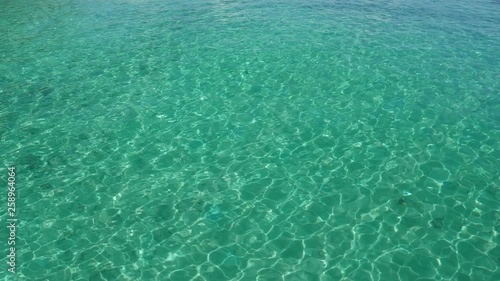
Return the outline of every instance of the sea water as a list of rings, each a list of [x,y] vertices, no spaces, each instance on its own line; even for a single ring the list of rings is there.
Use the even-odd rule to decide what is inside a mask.
[[[440,280],[479,281],[500,280],[499,210],[500,194],[500,4],[492,0],[456,1],[398,0],[186,1],[135,0],[84,1],[80,0],[14,1],[0,0],[0,133],[1,177],[7,179],[9,166],[16,167],[17,209],[16,275],[2,269],[0,276],[3,280],[245,280],[381,280]],[[7,230],[1,232],[5,255],[9,252]],[[7,220],[7,198],[1,214],[2,222]]]

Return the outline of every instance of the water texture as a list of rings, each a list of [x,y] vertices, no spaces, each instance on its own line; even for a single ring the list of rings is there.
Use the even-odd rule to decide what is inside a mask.
[[[423,1],[410,0],[362,1],[346,0],[238,1],[82,0],[14,1],[0,0],[0,127],[1,177],[6,179],[8,166],[16,166],[18,219],[15,276],[2,269],[1,280],[63,280],[285,281],[429,280],[500,281],[500,4],[491,0]],[[7,228],[0,232],[4,257],[8,253]],[[0,220],[7,222],[7,203],[1,205]]]

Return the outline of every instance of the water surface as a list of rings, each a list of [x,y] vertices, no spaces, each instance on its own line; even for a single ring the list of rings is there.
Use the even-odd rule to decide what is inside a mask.
[[[322,280],[470,280],[477,281],[500,280],[500,213],[498,209],[500,200],[500,5],[494,1],[302,1],[170,1],[148,0],[81,1],[0,1],[0,147],[3,178],[10,164],[17,168],[18,207],[17,274],[0,273],[3,280],[241,280]],[[8,233],[3,231],[0,238],[7,242]],[[6,221],[6,206],[1,218]]]

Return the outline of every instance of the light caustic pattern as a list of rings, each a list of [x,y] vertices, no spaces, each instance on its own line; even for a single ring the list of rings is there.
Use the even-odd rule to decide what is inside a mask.
[[[6,165],[17,164],[19,237],[16,247],[17,276],[0,273],[7,280],[191,280],[273,280],[413,280],[500,280],[499,209],[500,194],[499,95],[500,5],[486,1],[435,3],[425,1],[158,1],[56,1],[1,1],[0,29],[0,101],[0,148]]]

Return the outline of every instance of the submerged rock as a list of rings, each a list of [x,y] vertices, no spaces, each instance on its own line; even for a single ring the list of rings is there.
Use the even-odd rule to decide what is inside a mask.
[[[402,197],[398,200],[398,204],[405,206],[409,204],[408,203],[406,199],[404,198],[406,197]]]
[[[433,227],[437,229],[441,229],[444,225],[444,217],[439,217],[441,218],[436,218],[431,221],[432,228]]]

